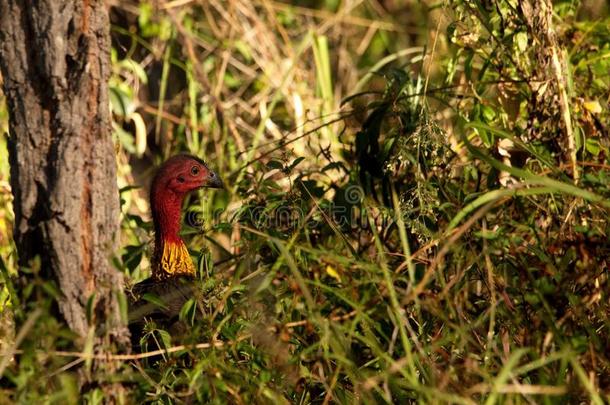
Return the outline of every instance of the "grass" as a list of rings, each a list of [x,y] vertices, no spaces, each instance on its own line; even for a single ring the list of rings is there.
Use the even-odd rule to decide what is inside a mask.
[[[226,191],[206,191],[189,198],[183,229],[197,266],[205,300],[185,306],[181,315],[189,331],[179,334],[148,324],[142,353],[92,354],[54,316],[53,301],[59,292],[52,281],[37,277],[39,268],[17,269],[14,248],[7,237],[0,247],[4,288],[0,294],[3,315],[15,311],[19,355],[3,367],[0,391],[13,402],[99,403],[104,399],[104,383],[121,384],[120,396],[126,403],[446,403],[450,404],[601,403],[610,399],[608,340],[608,212],[609,198],[608,133],[609,41],[607,9],[591,14],[590,5],[556,3],[552,23],[557,40],[550,45],[528,23],[533,16],[507,2],[388,3],[316,1],[298,6],[271,1],[232,0],[227,2],[116,2],[111,9],[114,75],[110,84],[122,201],[122,247],[115,261],[132,284],[148,276],[151,229],[145,192],[154,164],[181,150],[206,158],[230,186]],[[0,228],[10,231],[12,220],[7,165],[0,163]],[[544,50],[553,45],[565,68],[565,86],[545,78]],[[9,294],[15,273],[28,271],[37,281],[26,291]],[[90,366],[94,356],[104,356],[118,371],[108,376]],[[78,372],[91,375],[98,385],[79,392]],[[2,138],[0,155],[7,156]],[[6,112],[0,118],[6,128]]]

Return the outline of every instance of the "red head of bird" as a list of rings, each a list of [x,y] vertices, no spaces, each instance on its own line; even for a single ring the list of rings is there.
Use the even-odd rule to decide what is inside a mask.
[[[178,155],[170,158],[159,168],[152,182],[150,196],[151,209],[155,231],[155,246],[152,266],[153,278],[159,280],[179,275],[194,275],[195,271],[193,264],[185,244],[179,235],[180,227],[180,213],[183,200],[187,193],[204,187],[215,188],[222,188],[223,184],[220,178],[214,171],[210,170],[204,161],[191,155]]]

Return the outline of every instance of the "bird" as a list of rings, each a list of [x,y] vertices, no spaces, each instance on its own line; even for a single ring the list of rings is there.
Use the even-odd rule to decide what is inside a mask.
[[[179,154],[168,159],[158,169],[152,181],[150,192],[150,205],[154,229],[154,248],[151,263],[152,274],[150,278],[134,285],[129,292],[129,324],[133,339],[139,335],[146,319],[153,319],[166,326],[170,326],[175,322],[182,307],[188,300],[197,296],[196,271],[184,240],[180,236],[180,226],[181,208],[186,194],[202,188],[224,188],[223,182],[219,175],[208,167],[202,159],[188,154]]]

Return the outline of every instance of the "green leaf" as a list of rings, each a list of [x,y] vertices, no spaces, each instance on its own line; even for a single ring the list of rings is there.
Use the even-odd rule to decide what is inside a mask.
[[[271,160],[265,165],[270,169],[283,169],[284,166],[282,162],[275,160]]]
[[[96,296],[94,292],[88,299],[86,305],[86,314],[87,320],[89,324],[93,324],[94,320],[95,300]]]
[[[514,43],[516,47],[519,51],[523,53],[524,52],[528,49],[528,34],[525,32],[519,32],[514,35],[513,40]]]
[[[195,299],[192,298],[185,302],[180,311],[179,315],[179,319],[183,321],[187,321],[189,324],[193,325],[194,323],[197,307]]]
[[[164,330],[159,329],[157,332],[158,333],[165,348],[167,348],[171,347],[171,337],[170,333]]]
[[[128,313],[128,307],[129,307],[126,295],[123,291],[117,291],[116,294],[116,298],[118,302],[120,315],[122,323],[127,323],[129,318]]]
[[[496,116],[496,113],[494,109],[488,106],[484,105],[482,107],[482,115],[484,119],[486,122],[490,122],[494,120]]]
[[[585,149],[590,153],[595,156],[598,156],[602,149],[602,148],[599,142],[595,139],[588,138],[585,143]]]
[[[299,157],[295,159],[286,169],[287,172],[290,172],[306,158],[303,157]]]
[[[158,296],[154,294],[150,293],[145,293],[141,298],[157,306],[158,307],[166,309],[168,308],[165,302]]]
[[[144,69],[140,64],[135,61],[131,59],[126,59],[119,61],[118,66],[135,74],[139,80],[143,84],[148,84],[148,77]]]

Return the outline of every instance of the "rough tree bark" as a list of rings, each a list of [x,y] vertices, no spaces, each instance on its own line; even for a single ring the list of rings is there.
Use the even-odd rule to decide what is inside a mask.
[[[118,230],[119,199],[116,181],[115,155],[110,133],[107,83],[110,72],[110,49],[109,24],[106,6],[102,0],[42,0],[34,2],[21,0],[1,0],[0,5],[0,65],[10,116],[9,152],[15,215],[14,237],[22,265],[39,255],[43,265],[57,281],[63,294],[58,305],[69,327],[83,337],[90,327],[86,315],[86,302],[95,293],[95,323],[123,343],[128,335],[120,320],[118,304],[115,293],[123,289],[122,275],[113,268],[109,259],[115,247]]]

